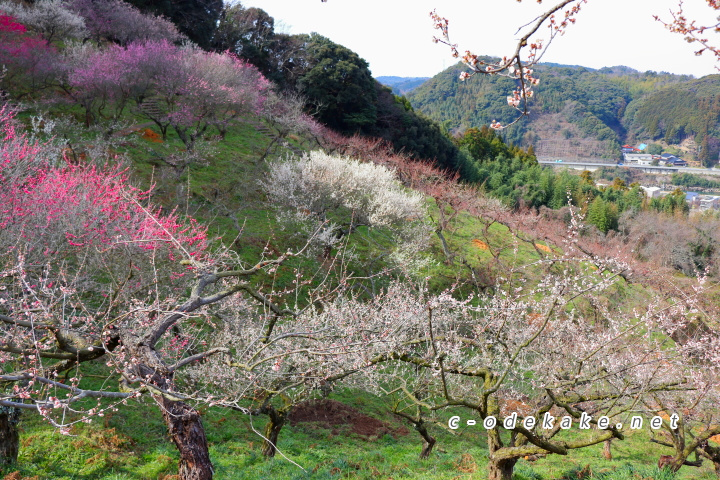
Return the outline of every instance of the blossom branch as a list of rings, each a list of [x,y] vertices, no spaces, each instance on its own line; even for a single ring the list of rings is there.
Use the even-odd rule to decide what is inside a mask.
[[[475,54],[467,49],[461,60],[471,71],[461,73],[460,78],[463,82],[476,74],[497,75],[517,80],[518,86],[507,99],[508,105],[517,110],[520,114],[513,122],[504,125],[494,120],[489,127],[496,129],[504,129],[516,123],[523,117],[529,115],[529,100],[534,94],[533,87],[539,84],[539,79],[533,75],[532,67],[538,63],[555,37],[563,34],[568,26],[575,23],[576,17],[582,6],[588,0],[563,0],[539,16],[527,25],[531,25],[527,33],[519,39],[512,54],[508,56],[504,56],[500,61],[492,62],[482,60]],[[457,44],[451,42],[449,34],[449,21],[434,10],[429,14],[434,23],[434,28],[440,31],[441,35],[432,39],[436,43],[441,43],[450,47],[451,53],[454,58],[460,57]],[[530,43],[530,38],[538,32],[543,25],[547,25],[549,32],[549,40],[544,45],[542,39]],[[525,48],[529,48],[527,58],[523,59],[522,55]],[[569,6],[560,18],[556,18],[556,14]]]
[[[689,43],[697,43],[701,45],[700,49],[695,51],[695,55],[701,56],[705,51],[709,52],[720,61],[720,48],[711,44],[709,39],[705,35],[707,30],[716,33],[720,32],[720,22],[706,25],[698,25],[695,20],[691,20],[685,15],[683,7],[683,1],[680,0],[676,12],[671,11],[672,21],[666,22],[661,19],[657,16],[653,16],[655,20],[663,24],[665,28],[674,33],[678,33],[685,36],[685,40]],[[715,10],[720,10],[720,2],[717,0],[706,0],[709,7]]]

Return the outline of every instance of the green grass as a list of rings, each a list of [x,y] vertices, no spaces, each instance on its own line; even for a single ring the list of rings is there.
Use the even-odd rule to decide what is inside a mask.
[[[300,468],[278,454],[274,459],[264,459],[260,452],[262,441],[250,428],[261,430],[266,420],[261,417],[250,418],[239,413],[216,408],[206,410],[203,419],[217,479],[376,479],[380,478],[407,479],[484,479],[486,474],[487,451],[481,427],[467,427],[454,436],[435,426],[430,431],[439,440],[429,460],[418,460],[422,440],[409,425],[388,413],[384,400],[369,394],[345,389],[331,396],[387,423],[393,428],[406,427],[406,434],[384,435],[378,438],[361,437],[342,427],[330,429],[311,423],[283,427],[279,443],[280,451]],[[81,424],[73,429],[73,436],[61,436],[35,415],[25,415],[21,423],[21,449],[18,464],[1,470],[0,475],[19,472],[21,478],[53,479],[132,480],[162,479],[177,472],[178,453],[168,438],[157,407],[150,401],[145,401],[98,419],[89,425]],[[520,460],[516,466],[515,480],[542,480],[594,478],[605,480],[702,480],[716,478],[708,462],[701,468],[683,467],[676,477],[657,470],[655,465],[660,455],[670,452],[649,442],[647,431],[629,433],[626,440],[613,442],[613,460],[604,460],[601,445],[573,451],[567,456],[552,455],[534,462]],[[592,476],[582,476],[592,471]]]

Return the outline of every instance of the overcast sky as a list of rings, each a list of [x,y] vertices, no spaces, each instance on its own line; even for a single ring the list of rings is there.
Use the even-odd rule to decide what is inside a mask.
[[[447,48],[431,41],[434,31],[428,14],[435,7],[439,14],[449,19],[451,39],[459,45],[461,51],[470,50],[475,54],[502,56],[511,53],[514,39],[518,38],[517,29],[535,18],[538,13],[554,3],[548,0],[539,5],[533,0],[526,0],[520,3],[515,0],[329,0],[325,4],[319,0],[243,0],[242,5],[262,8],[270,14],[285,33],[305,33],[316,32],[356,52],[369,63],[373,76],[432,76],[455,63]],[[716,62],[710,55],[694,56],[695,46],[687,44],[680,35],[668,32],[652,15],[670,20],[670,9],[677,9],[677,0],[590,0],[578,17],[576,25],[570,27],[565,35],[554,41],[543,61],[599,68],[606,66],[625,65],[641,71],[651,70],[693,75],[697,77],[719,72],[715,69]],[[702,23],[711,24],[718,14],[707,7],[704,0],[686,0],[686,10]],[[548,39],[542,30],[537,37]],[[711,38],[719,45],[720,38]]]

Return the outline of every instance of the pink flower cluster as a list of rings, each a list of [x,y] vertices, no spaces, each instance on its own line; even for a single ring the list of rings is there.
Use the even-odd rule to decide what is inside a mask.
[[[13,113],[6,106],[0,110],[0,130],[4,135],[4,141],[0,147],[0,180],[4,187],[0,193],[0,228],[8,234],[22,239],[28,250],[42,250],[45,254],[69,247],[80,248],[112,248],[123,245],[149,250],[167,247],[171,256],[178,252],[195,257],[202,254],[207,248],[207,231],[192,220],[184,223],[174,212],[162,216],[157,208],[147,204],[149,192],[140,190],[130,185],[127,172],[116,166],[70,165],[53,166],[41,156],[43,146],[28,142],[24,136],[16,134],[13,124]]]
[[[67,82],[73,98],[85,108],[89,119],[120,114],[129,102],[134,102],[139,112],[158,124],[164,135],[168,127],[173,127],[188,148],[212,125],[224,134],[228,124],[243,113],[261,111],[271,84],[255,67],[229,53],[220,54],[192,49],[182,49],[164,40],[132,43],[125,47],[115,46],[95,51],[78,60],[68,75]],[[143,107],[150,100],[154,107],[149,110]]]
[[[0,12],[0,64],[5,67],[3,82],[13,84],[22,90],[35,87],[43,82],[49,76],[54,64],[53,58],[57,57],[57,52],[55,48],[37,36],[28,33],[27,28],[11,16]]]

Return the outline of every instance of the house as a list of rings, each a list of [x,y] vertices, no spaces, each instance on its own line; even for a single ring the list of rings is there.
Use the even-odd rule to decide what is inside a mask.
[[[673,161],[677,158],[676,156],[669,153],[664,153],[660,155],[660,159],[658,161],[658,165],[673,166]]]
[[[708,195],[698,195],[699,205],[699,209],[704,210],[713,209],[717,209],[720,204],[720,197],[716,196]]]
[[[661,187],[649,187],[641,186],[641,188],[646,194],[647,198],[651,199],[654,198],[659,198],[662,196],[662,192],[660,188]]]
[[[660,159],[658,163],[660,165],[673,166],[680,167],[687,166],[687,162],[676,156],[668,153],[664,153],[660,155]]]
[[[699,198],[699,209],[703,210],[716,209],[720,208],[720,196],[705,195],[701,195],[697,198]]]
[[[648,154],[630,153],[626,153],[622,155],[625,163],[637,163],[643,165],[650,165],[652,161],[652,155]]]
[[[687,162],[679,158],[675,157],[670,161],[672,162],[672,166],[680,167],[684,167],[687,166]]]
[[[641,153],[643,148],[647,146],[643,144],[638,147],[634,147],[626,144],[621,147],[621,151],[623,154],[628,153]]]
[[[699,198],[699,193],[695,192],[686,192],[686,202],[692,207],[690,208],[698,206],[700,201]]]

